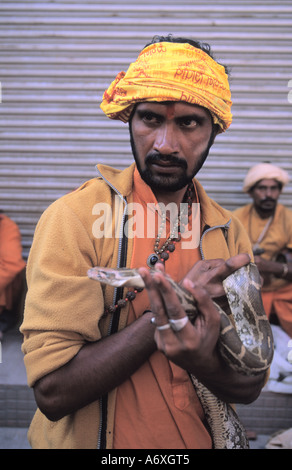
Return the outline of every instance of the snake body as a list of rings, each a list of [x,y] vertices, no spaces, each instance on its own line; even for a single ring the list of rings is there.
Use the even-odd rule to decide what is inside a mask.
[[[273,355],[273,337],[269,321],[264,311],[260,291],[261,285],[259,272],[255,264],[251,263],[246,266],[242,267],[226,278],[223,282],[223,287],[227,297],[231,315],[226,314],[219,305],[214,302],[220,313],[220,334],[218,342],[219,351],[222,356],[235,371],[247,375],[257,375],[267,371],[271,363]],[[214,448],[248,448],[248,443],[244,429],[235,412],[230,405],[221,401],[192,375],[190,375],[193,384],[204,409],[213,440]],[[126,268],[116,269],[95,267],[88,270],[89,278],[117,287],[144,287],[144,283],[137,270]],[[169,281],[176,293],[189,319],[193,323],[198,314],[196,303],[192,295],[168,276]]]

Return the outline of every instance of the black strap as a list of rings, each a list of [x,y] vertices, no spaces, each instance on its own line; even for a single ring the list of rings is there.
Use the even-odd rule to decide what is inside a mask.
[[[107,422],[108,394],[101,397],[101,418],[100,441],[100,449],[106,449],[106,444],[107,438],[106,436]],[[125,232],[125,226],[127,218],[125,216],[123,231],[122,243],[121,248],[121,252],[120,263],[118,267],[126,267],[128,242],[128,238]],[[110,331],[108,335],[111,335],[118,331],[119,322],[120,318],[120,314],[121,308],[117,308],[114,312]],[[123,287],[119,287],[116,292],[115,305],[121,299],[123,298]]]
[[[126,233],[125,235],[125,226],[127,219],[125,216],[123,231],[122,243],[121,248],[121,254],[119,268],[126,267],[127,258],[128,238]],[[118,331],[119,322],[120,318],[120,314],[121,308],[118,307],[115,311],[113,317],[110,333],[110,335]],[[122,287],[118,287],[116,293],[116,297],[114,302],[115,306],[123,297],[124,288]]]

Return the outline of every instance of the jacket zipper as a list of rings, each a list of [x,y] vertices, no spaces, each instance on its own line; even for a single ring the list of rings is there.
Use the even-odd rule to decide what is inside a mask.
[[[126,215],[128,206],[127,201],[123,196],[98,170],[99,175],[118,196],[124,202],[125,206],[123,213],[120,229],[118,251],[117,268],[119,268],[121,263],[123,242],[123,234]],[[97,448],[99,449],[106,448],[106,446],[101,446],[104,441],[106,444],[106,437],[102,434],[106,432],[106,426],[107,416],[105,416],[107,413],[107,401],[108,395],[106,395],[101,397],[100,402],[100,420],[99,427]],[[112,313],[109,326],[107,336],[111,335],[112,331],[113,319],[114,315]],[[118,288],[117,287],[114,289],[113,304],[116,304],[118,292]]]
[[[209,232],[219,228],[223,229],[226,231],[229,229],[231,221],[231,219],[225,224],[219,225],[211,227],[209,227],[203,231],[203,233],[200,240],[199,248],[202,259],[203,261],[205,258],[202,246],[203,240],[206,234]]]

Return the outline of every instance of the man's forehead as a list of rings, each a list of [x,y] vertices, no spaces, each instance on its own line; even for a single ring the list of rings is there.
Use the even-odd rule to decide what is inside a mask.
[[[202,116],[206,115],[210,116],[210,113],[208,109],[201,106],[189,103],[182,101],[164,101],[160,102],[154,101],[145,101],[147,102],[138,103],[135,109],[152,111],[158,113],[165,113],[170,112],[176,115],[184,115],[201,114]]]
[[[257,182],[255,186],[258,187],[262,186],[269,187],[279,186],[279,182],[275,179],[265,178],[267,179],[263,179]]]

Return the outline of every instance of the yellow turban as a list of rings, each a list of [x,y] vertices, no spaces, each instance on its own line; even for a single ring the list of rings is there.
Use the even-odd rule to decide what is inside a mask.
[[[168,101],[182,101],[207,108],[212,115],[214,123],[219,124],[222,133],[229,127],[232,121],[231,107],[232,103],[227,74],[223,66],[219,64],[203,51],[194,47],[187,43],[180,43],[163,42],[151,44],[142,51],[135,62],[131,64],[127,72],[120,72],[115,79],[104,93],[101,108],[110,119],[118,119],[127,122],[136,103],[151,101],[159,102]]]
[[[263,163],[253,166],[248,172],[244,180],[243,189],[244,192],[248,192],[253,186],[263,179],[273,179],[279,182],[284,186],[289,182],[289,176],[287,172],[276,166],[268,163]]]

